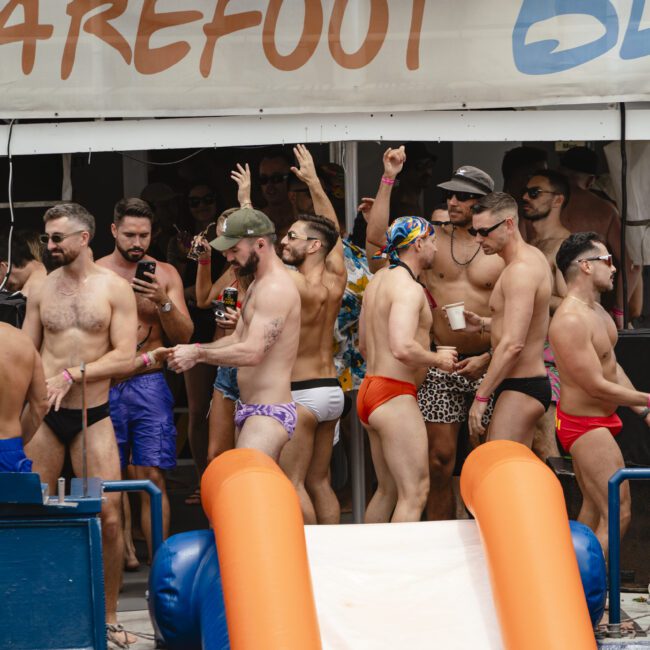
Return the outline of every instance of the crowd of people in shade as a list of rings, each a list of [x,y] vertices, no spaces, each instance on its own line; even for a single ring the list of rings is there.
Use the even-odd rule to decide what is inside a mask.
[[[565,153],[560,170],[547,169],[544,151],[522,146],[509,151],[503,162],[504,192],[495,191],[493,178],[480,168],[464,164],[439,186],[447,201],[423,215],[421,194],[431,181],[434,159],[420,143],[385,150],[376,197],[362,199],[352,233],[333,205],[342,197],[342,176],[333,164],[317,166],[306,146],[271,152],[261,160],[254,180],[248,164],[237,164],[231,174],[239,203],[217,215],[217,194],[208,182],[194,183],[186,197],[191,220],[183,229],[164,211],[165,193],[119,200],[113,214],[114,251],[96,261],[92,254],[95,218],[78,203],[59,204],[46,211],[41,246],[26,234],[14,233],[7,288],[27,301],[22,329],[1,323],[0,359],[11,371],[0,378],[0,471],[36,471],[53,491],[68,451],[77,476],[82,468],[82,382],[87,413],[88,474],[107,480],[128,476],[152,480],[163,492],[163,526],[167,535],[170,515],[164,476],[177,459],[172,372],[183,375],[188,403],[188,437],[199,480],[208,463],[234,447],[257,449],[277,461],[297,490],[305,524],[339,524],[341,506],[331,484],[331,453],[342,434],[341,417],[354,408],[367,432],[376,479],[364,518],[367,523],[451,519],[457,515],[452,478],[462,424],[468,425],[470,447],[495,439],[509,439],[530,447],[542,459],[570,452],[583,498],[580,520],[589,525],[607,550],[607,480],[624,462],[614,438],[622,427],[615,408],[626,404],[650,425],[650,395],[635,390],[614,357],[617,329],[622,327],[623,295],[616,268],[621,258],[618,211],[611,200],[590,190],[595,177],[594,153],[581,147]],[[129,530],[128,501],[107,493],[102,511],[107,617],[114,642],[131,641],[117,623],[116,608],[122,569],[138,565]],[[630,310],[639,312],[640,270],[629,266]],[[631,518],[629,489],[621,487],[622,532]],[[143,496],[141,526],[150,545],[148,502]],[[258,182],[265,205],[259,210],[252,202],[252,181]],[[2,278],[7,274],[9,242],[0,242]],[[198,490],[188,502],[201,502]]]

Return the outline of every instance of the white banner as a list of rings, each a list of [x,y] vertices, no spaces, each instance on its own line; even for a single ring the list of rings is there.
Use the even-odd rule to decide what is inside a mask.
[[[0,118],[195,116],[388,111],[508,107],[641,100],[650,100],[650,12],[641,0],[371,0],[23,0],[0,0]]]

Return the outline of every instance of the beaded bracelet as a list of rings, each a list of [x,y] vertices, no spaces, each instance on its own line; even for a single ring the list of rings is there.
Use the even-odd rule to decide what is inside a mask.
[[[392,179],[384,176],[384,177],[381,178],[381,183],[392,186],[395,182],[395,179]]]

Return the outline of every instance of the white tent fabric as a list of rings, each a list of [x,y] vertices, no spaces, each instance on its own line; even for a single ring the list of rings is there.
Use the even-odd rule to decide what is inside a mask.
[[[315,598],[324,650],[376,650],[402,648],[421,650],[433,648],[499,650],[503,647],[493,602],[485,559],[476,522],[467,520],[424,523],[327,526],[305,526],[305,532]]]

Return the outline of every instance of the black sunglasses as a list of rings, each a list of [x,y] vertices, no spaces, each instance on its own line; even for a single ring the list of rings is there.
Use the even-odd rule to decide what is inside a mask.
[[[194,208],[198,207],[202,204],[207,205],[211,205],[215,203],[215,198],[216,198],[214,193],[209,193],[203,196],[192,196],[188,197],[188,202],[189,206]]]
[[[274,173],[270,175],[259,175],[258,180],[260,185],[265,185],[269,182],[273,184],[279,184],[287,180],[289,174],[285,173],[286,174],[278,173]]]
[[[39,237],[40,242],[47,245],[50,240],[55,244],[59,244],[67,238],[74,235],[79,234],[87,231],[81,230],[65,234],[58,233],[50,234],[41,234]]]
[[[476,229],[472,227],[468,228],[468,233],[473,237],[477,236],[477,234],[484,238],[486,237],[493,231],[505,222],[505,219],[490,227],[480,228]]]
[[[445,200],[450,200],[454,195],[459,202],[463,202],[468,201],[472,199],[479,199],[482,195],[474,193],[469,192],[465,192],[453,190],[445,190]]]
[[[528,196],[533,199],[537,198],[539,195],[543,193],[558,194],[558,192],[544,190],[538,187],[526,187],[523,196],[529,195]]]

